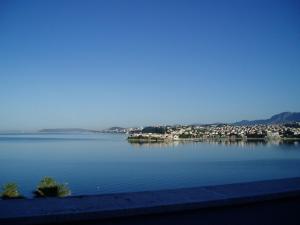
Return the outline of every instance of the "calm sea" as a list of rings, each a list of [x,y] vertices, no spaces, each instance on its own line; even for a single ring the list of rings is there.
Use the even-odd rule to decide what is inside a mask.
[[[300,143],[296,142],[286,143],[266,143],[262,142],[240,143],[208,143],[194,142],[162,144],[131,144],[127,142],[125,135],[97,134],[0,134],[0,185],[9,182],[16,182],[25,196],[32,197],[32,192],[41,178],[45,176],[50,176],[61,182],[68,183],[73,195],[109,193],[166,189],[238,182],[293,177],[300,177]]]

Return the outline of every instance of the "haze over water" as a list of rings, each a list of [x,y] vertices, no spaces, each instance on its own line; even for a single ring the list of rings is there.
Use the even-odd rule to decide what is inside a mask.
[[[45,176],[51,176],[59,181],[68,183],[73,195],[153,190],[167,189],[239,182],[280,178],[295,177],[300,176],[300,144],[294,142],[287,144],[257,142],[249,143],[236,143],[230,144],[191,142],[172,142],[168,144],[131,144],[127,142],[125,135],[98,134],[0,134],[0,184],[8,182],[17,182],[21,191],[26,197],[32,197],[32,192],[41,178]]]

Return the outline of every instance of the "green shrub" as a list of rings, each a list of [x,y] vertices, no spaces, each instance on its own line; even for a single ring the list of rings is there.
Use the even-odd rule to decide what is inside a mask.
[[[2,188],[3,192],[2,190],[1,197],[3,199],[14,199],[23,198],[20,193],[18,189],[18,188],[17,184],[13,183],[9,183],[5,184]]]
[[[68,188],[66,184],[61,184],[54,180],[53,178],[49,177],[44,177],[40,182],[37,187],[36,191],[34,192],[37,198],[38,197],[64,197],[70,195],[71,193],[70,189]]]

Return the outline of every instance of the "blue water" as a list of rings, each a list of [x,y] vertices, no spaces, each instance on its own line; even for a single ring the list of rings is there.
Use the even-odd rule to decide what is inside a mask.
[[[271,143],[250,143],[229,144],[193,142],[164,144],[131,144],[127,142],[125,135],[98,134],[0,134],[0,185],[9,182],[16,182],[25,196],[32,197],[32,192],[41,178],[45,176],[52,176],[58,181],[68,183],[73,195],[108,193],[151,190],[167,189],[249,181],[293,177],[300,177],[300,143],[296,142],[287,144]]]

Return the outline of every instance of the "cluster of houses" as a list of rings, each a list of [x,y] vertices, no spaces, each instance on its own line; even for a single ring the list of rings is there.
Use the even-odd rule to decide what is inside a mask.
[[[135,129],[128,132],[128,140],[137,140],[160,141],[173,140],[196,139],[263,139],[300,139],[300,123],[296,124],[288,124],[266,125],[237,126],[233,125],[223,124],[212,125],[194,126],[193,125],[187,126],[182,125],[172,126],[164,126],[146,127],[142,129]]]

